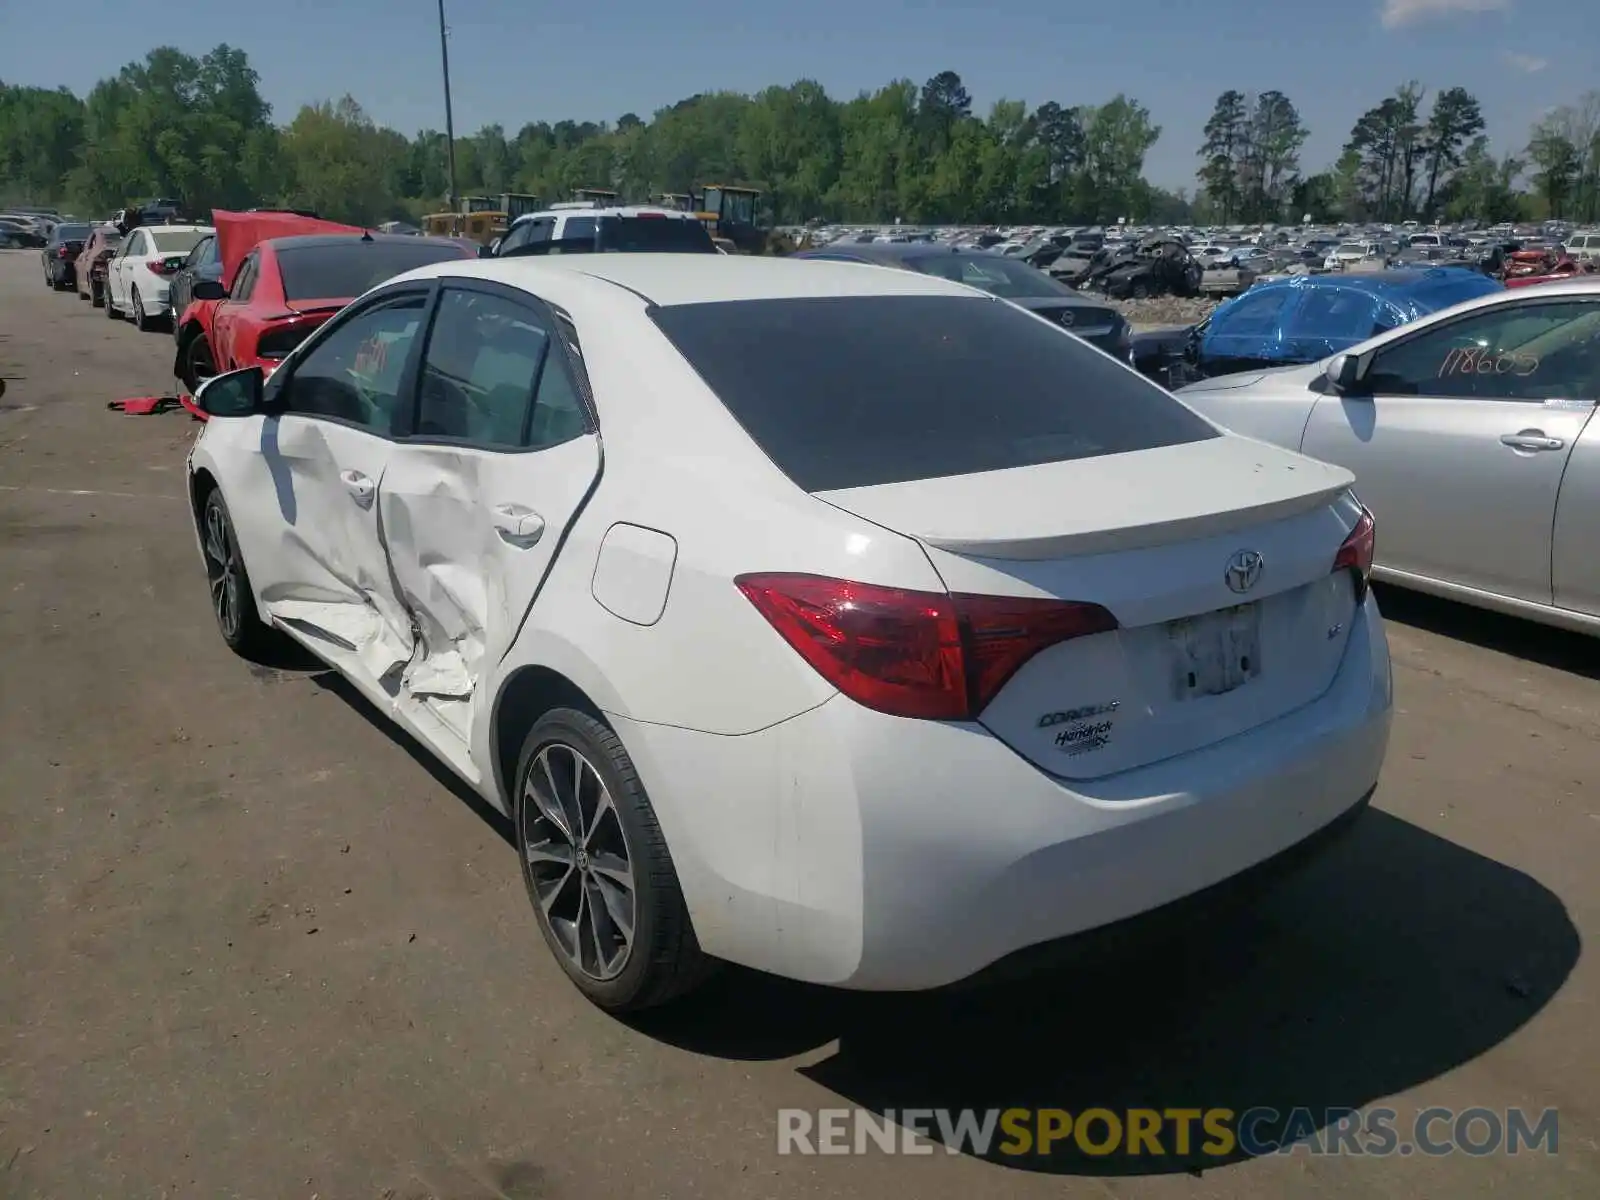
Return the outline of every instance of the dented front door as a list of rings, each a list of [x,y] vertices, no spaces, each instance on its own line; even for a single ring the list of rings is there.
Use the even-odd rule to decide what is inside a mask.
[[[380,491],[379,508],[398,594],[414,620],[419,641],[396,702],[423,710],[465,744],[483,698],[479,687],[511,646],[569,528],[599,473],[600,444],[578,395],[576,343],[528,298],[490,287],[445,286],[419,369],[419,400],[415,433],[395,446]]]
[[[320,651],[342,668],[373,685],[405,666],[414,651],[413,629],[390,570],[380,499],[398,431],[406,427],[411,409],[405,371],[426,310],[427,291],[383,296],[332,328],[295,363],[287,379],[274,379],[271,409],[259,428],[260,494],[229,504],[262,601],[271,617],[317,642]]]

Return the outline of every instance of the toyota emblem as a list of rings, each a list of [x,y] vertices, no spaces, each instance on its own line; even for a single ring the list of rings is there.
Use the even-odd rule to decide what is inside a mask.
[[[1227,587],[1235,593],[1242,594],[1252,589],[1260,579],[1264,566],[1262,554],[1253,550],[1239,550],[1229,559],[1224,576]]]

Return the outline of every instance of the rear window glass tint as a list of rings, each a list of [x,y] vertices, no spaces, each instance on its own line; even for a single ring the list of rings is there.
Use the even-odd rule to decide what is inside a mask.
[[[156,230],[146,230],[154,244],[155,252],[163,254],[185,254],[209,234],[198,231]]]
[[[984,472],[1189,443],[1219,436],[1208,423],[1117,361],[1045,322],[996,299],[952,296],[848,296],[697,304],[659,308],[651,314],[658,325],[768,457],[802,489],[813,492]]]
[[[609,217],[600,219],[599,244],[601,250],[624,252],[686,252],[717,253],[716,248],[704,226],[696,220],[670,217]]]
[[[277,257],[286,300],[355,298],[391,278],[421,266],[466,257],[466,251],[456,244],[413,239],[391,242],[363,240],[353,236],[349,241],[277,249]]]

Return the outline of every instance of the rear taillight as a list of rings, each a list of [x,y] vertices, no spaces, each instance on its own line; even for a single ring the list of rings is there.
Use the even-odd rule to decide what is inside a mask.
[[[67,244],[62,244],[58,246],[57,255],[58,258],[65,259],[69,257],[69,250]]]
[[[278,360],[284,359],[314,331],[318,324],[311,323],[299,323],[265,331],[258,337],[256,356],[261,359]]]
[[[1045,648],[1072,638],[1117,629],[1116,617],[1098,605],[1050,600],[911,591],[803,574],[763,574],[738,577],[736,585],[786,641],[831,684],[862,706],[893,715],[929,719],[959,720],[976,718],[1021,665]]]
[[[157,275],[165,276],[172,273],[169,269],[164,261],[156,260],[146,261],[146,266],[148,270]]]
[[[1332,571],[1348,570],[1353,574],[1357,602],[1364,600],[1369,584],[1375,549],[1375,522],[1370,512],[1363,507],[1355,525],[1340,547],[1333,564]]]

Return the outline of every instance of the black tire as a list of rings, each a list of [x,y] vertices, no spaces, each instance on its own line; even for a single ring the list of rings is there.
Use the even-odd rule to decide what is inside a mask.
[[[558,707],[540,717],[525,738],[514,777],[511,808],[523,877],[541,932],[561,968],[590,1001],[612,1014],[652,1008],[686,994],[709,977],[717,965],[699,949],[667,845],[647,795],[628,754],[613,731],[588,713]],[[583,907],[591,895],[617,897],[615,847],[617,832],[632,886],[632,932],[624,958],[610,969],[589,969],[574,959],[583,959]],[[559,798],[564,814],[576,807],[581,847],[600,846],[591,856],[557,826],[530,792],[530,776],[540,770],[539,791],[551,794],[544,764],[554,764],[550,774],[567,782]],[[580,757],[610,797],[610,809],[600,808],[594,783],[570,796]],[[618,933],[611,902],[598,906],[610,934]],[[591,917],[589,947],[598,947],[601,932]],[[562,832],[567,842],[544,835],[551,830]],[[559,853],[541,855],[539,847],[554,847]],[[574,911],[570,929],[563,912]],[[568,855],[564,875],[560,852]]]
[[[219,490],[213,489],[207,497],[202,509],[200,533],[214,617],[224,642],[237,654],[253,661],[272,649],[279,636],[276,631],[261,621],[256,608],[248,574],[240,553],[230,514]],[[232,603],[234,616],[231,620],[224,617],[223,601]],[[212,540],[219,536],[221,545]]]
[[[1138,280],[1133,283],[1130,288],[1130,298],[1135,299],[1145,299],[1150,297],[1151,293],[1150,287],[1144,280]]]
[[[204,334],[199,331],[188,337],[181,350],[183,366],[179,377],[187,392],[192,396],[197,391],[201,381],[200,368],[203,362],[208,368],[208,376],[216,374],[216,367],[210,352],[209,343]]]
[[[100,290],[102,298],[104,312],[108,319],[115,321],[119,319],[119,314],[110,300],[108,284],[103,284]]]
[[[131,289],[130,304],[130,318],[139,331],[144,332],[152,329],[152,323],[144,310],[141,297],[136,286]]]

